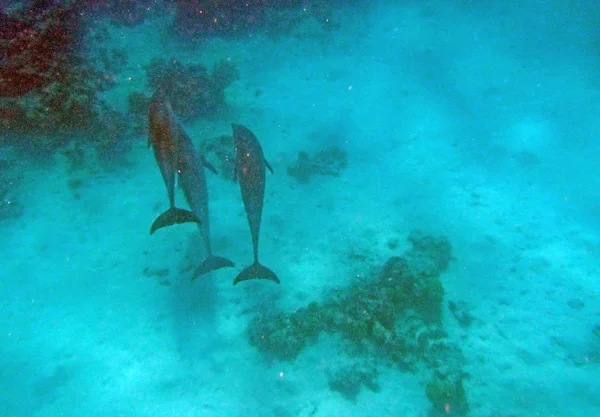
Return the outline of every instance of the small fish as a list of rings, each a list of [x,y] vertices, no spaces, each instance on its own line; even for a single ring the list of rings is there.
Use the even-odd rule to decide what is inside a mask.
[[[192,222],[201,223],[200,219],[197,218],[195,214],[189,211],[175,207],[175,177],[178,167],[179,160],[178,125],[170,105],[159,91],[154,94],[151,101],[149,113],[149,144],[153,149],[155,157],[164,181],[167,190],[169,201],[169,209],[158,217],[151,226],[150,234],[161,228],[171,225]]]
[[[238,124],[232,124],[236,152],[235,177],[239,180],[242,197],[247,216],[251,234],[254,254],[254,263],[240,272],[234,280],[234,285],[242,281],[254,279],[267,279],[279,283],[279,279],[274,272],[259,263],[258,255],[259,237],[265,189],[265,166],[272,174],[272,169],[264,158],[262,147],[254,134],[247,128]]]
[[[177,139],[179,155],[177,168],[179,177],[179,184],[193,213],[200,221],[199,227],[204,239],[207,255],[205,259],[198,267],[195,271],[192,279],[209,272],[215,270],[225,267],[233,267],[234,263],[225,258],[213,255],[211,250],[209,220],[208,190],[204,170],[204,166],[216,174],[215,168],[206,161],[206,159],[198,154],[191,139],[189,137],[180,124],[176,123],[174,127]]]

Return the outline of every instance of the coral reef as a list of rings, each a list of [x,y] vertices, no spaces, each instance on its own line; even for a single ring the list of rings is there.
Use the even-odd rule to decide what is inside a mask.
[[[426,394],[433,407],[433,411],[436,415],[461,416],[465,416],[469,409],[465,391],[463,385],[463,379],[462,375],[438,375],[433,376],[426,386]]]
[[[28,7],[19,9],[9,15],[0,12],[0,97],[21,97],[31,91],[58,81],[62,81],[69,76],[69,72],[64,70],[71,67],[71,53],[75,47],[81,30],[81,18],[76,8],[68,3],[62,4],[56,4],[48,1],[38,0],[31,3]]]
[[[265,32],[271,35],[279,35],[285,33],[314,33],[315,28],[335,29],[339,27],[337,15],[333,6],[325,0],[183,0],[177,1],[173,29],[175,33],[184,38],[192,40],[200,40],[215,36],[249,36],[258,31]]]
[[[268,0],[180,0],[177,3],[173,29],[177,34],[188,39],[197,40],[216,35],[248,34],[262,25],[264,14]]]
[[[88,139],[90,143],[106,144],[106,138],[114,124],[114,116],[97,98],[98,91],[112,87],[111,79],[93,65],[83,53],[80,46],[83,35],[83,23],[78,2],[51,2],[35,1],[30,7],[16,10],[10,15],[2,15],[5,24],[0,41],[0,125],[7,134],[4,139],[11,135],[31,134],[27,141],[18,141],[19,145],[45,153],[58,147],[70,140],[73,133],[95,132]],[[118,50],[105,53],[105,65],[111,59],[122,63],[125,58]]]
[[[267,357],[288,361],[294,360],[308,343],[315,341],[321,332],[335,334],[357,345],[373,349],[401,369],[415,372],[419,364],[424,364],[449,380],[457,381],[452,398],[452,403],[457,411],[465,408],[464,390],[461,398],[463,356],[460,348],[449,340],[442,326],[442,310],[444,290],[438,276],[447,268],[451,257],[451,243],[445,237],[432,237],[416,230],[408,236],[413,248],[400,257],[392,257],[385,263],[379,276],[373,279],[354,283],[344,290],[338,290],[321,304],[313,302],[291,314],[280,313],[258,315],[251,321],[248,327],[249,342]],[[355,394],[358,379],[364,384],[364,379],[354,377],[342,384],[337,377],[335,387],[345,392],[348,397]],[[449,390],[445,386],[441,387],[435,386],[429,391]],[[438,406],[440,394],[435,394],[434,408]]]
[[[166,62],[159,60],[154,60],[147,69],[149,84],[153,90],[162,90],[171,104],[175,113],[184,118],[191,118],[199,116],[212,115],[221,111],[226,107],[224,91],[228,86],[239,78],[239,74],[235,66],[227,60],[222,60],[214,66],[210,74],[205,66],[197,64],[185,66],[175,58]]]
[[[299,152],[297,160],[293,165],[288,165],[287,174],[295,178],[300,183],[306,183],[310,182],[310,177],[315,174],[339,177],[342,170],[347,167],[348,161],[347,152],[337,147],[333,147],[316,152],[312,158],[308,153],[303,151]]]
[[[444,333],[440,326],[444,291],[438,276],[448,266],[444,260],[450,258],[451,244],[444,238],[435,238],[414,231],[409,238],[414,248],[402,257],[393,257],[388,260],[377,278],[366,282],[355,283],[342,292],[338,292],[321,305],[312,303],[290,315],[281,313],[274,316],[254,318],[249,327],[250,342],[265,354],[281,359],[293,360],[309,340],[316,337],[321,331],[339,334],[358,343],[368,342],[377,345],[394,361],[404,363],[414,355],[421,356],[433,345],[432,340],[444,338]]]
[[[327,372],[328,383],[330,390],[339,393],[348,400],[354,401],[360,392],[363,385],[372,391],[377,392],[380,390],[377,380],[378,375],[376,366],[363,361],[344,365],[333,371]]]

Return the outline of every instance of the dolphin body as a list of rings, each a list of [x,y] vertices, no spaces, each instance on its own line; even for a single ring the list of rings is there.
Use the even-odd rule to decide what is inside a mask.
[[[177,171],[180,156],[177,131],[177,123],[170,105],[162,96],[161,92],[156,92],[151,99],[149,114],[149,140],[148,145],[153,148],[154,154],[166,187],[168,195],[170,207],[155,220],[150,229],[150,234],[161,228],[171,225],[192,222],[200,223],[200,219],[193,213],[189,211],[175,207],[175,176]]]
[[[272,173],[272,169],[264,158],[262,147],[254,134],[247,128],[238,124],[232,124],[236,153],[235,178],[239,180],[242,198],[247,216],[252,240],[254,256],[254,263],[241,271],[234,280],[234,285],[242,281],[254,279],[267,279],[279,283],[280,281],[276,274],[268,268],[259,263],[258,252],[259,237],[265,188],[266,166]]]
[[[209,272],[215,270],[225,267],[233,267],[235,263],[225,258],[213,255],[211,250],[209,220],[208,193],[207,184],[204,169],[206,167],[216,174],[215,168],[207,162],[205,158],[197,153],[193,143],[181,125],[175,122],[175,133],[178,139],[179,147],[179,161],[178,166],[179,180],[179,184],[190,207],[193,213],[200,221],[199,227],[204,240],[207,255],[204,261],[194,271],[192,279]]]

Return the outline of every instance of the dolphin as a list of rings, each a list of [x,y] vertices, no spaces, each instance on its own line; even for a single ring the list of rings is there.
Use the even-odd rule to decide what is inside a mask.
[[[200,220],[199,228],[204,240],[207,255],[205,259],[197,268],[194,272],[192,279],[211,271],[226,267],[233,267],[235,263],[225,258],[213,255],[211,250],[209,220],[208,193],[204,167],[216,173],[215,168],[210,165],[206,159],[198,154],[192,141],[179,123],[175,122],[175,134],[178,140],[179,146],[178,170],[179,184],[190,207],[195,216]]]
[[[159,229],[170,225],[188,222],[193,222],[200,223],[200,221],[192,212],[175,207],[175,178],[179,156],[177,139],[177,123],[170,105],[163,97],[162,92],[156,92],[151,99],[149,114],[149,140],[148,145],[153,148],[154,154],[165,184],[167,190],[169,201],[169,209],[160,215],[154,222],[151,227],[150,232],[152,234]]]
[[[265,166],[272,173],[272,169],[264,158],[262,147],[254,134],[247,128],[238,124],[232,124],[234,137],[236,158],[235,167],[235,178],[239,180],[242,198],[247,216],[252,240],[254,256],[254,263],[240,272],[234,280],[234,285],[242,281],[254,279],[267,279],[279,283],[279,279],[274,272],[259,263],[258,252],[259,237],[265,188]]]

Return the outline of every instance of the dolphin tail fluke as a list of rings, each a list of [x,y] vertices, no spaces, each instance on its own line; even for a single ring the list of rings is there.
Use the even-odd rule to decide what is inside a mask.
[[[280,281],[276,274],[268,268],[261,264],[256,261],[254,264],[248,267],[241,271],[235,279],[233,284],[235,285],[240,282],[248,280],[257,279],[265,279],[280,283]]]
[[[213,255],[209,254],[203,262],[198,266],[194,272],[192,279],[193,281],[199,276],[218,269],[226,267],[233,267],[234,263],[226,258]]]
[[[180,224],[189,222],[193,222],[201,224],[201,222],[192,212],[174,207],[172,207],[163,213],[156,219],[152,225],[150,230],[150,234],[152,234],[157,230],[161,228],[176,224]]]

